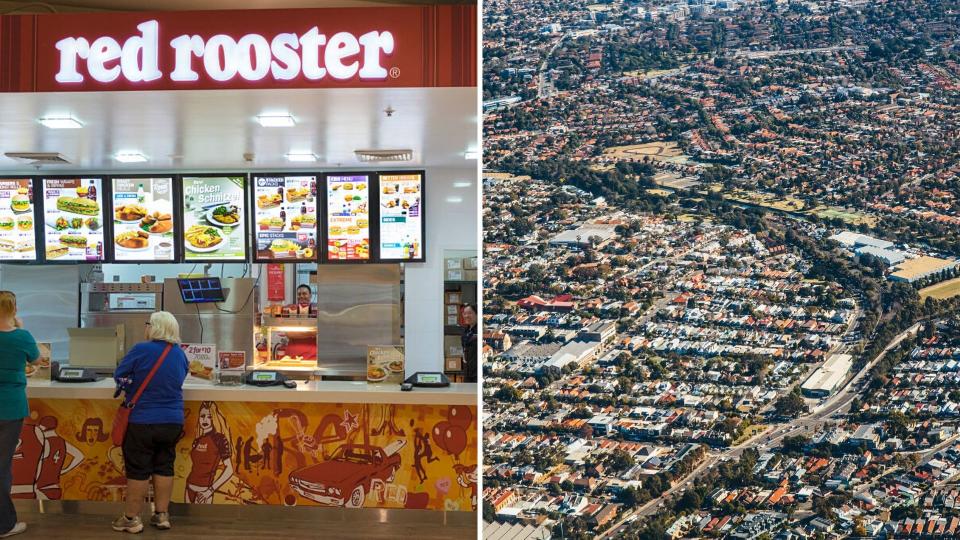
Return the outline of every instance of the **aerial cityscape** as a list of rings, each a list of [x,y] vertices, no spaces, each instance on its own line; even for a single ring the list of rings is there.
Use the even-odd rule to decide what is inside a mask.
[[[484,1],[483,400],[483,535],[488,538],[960,538],[960,52],[960,0],[758,1],[720,0],[572,2]]]

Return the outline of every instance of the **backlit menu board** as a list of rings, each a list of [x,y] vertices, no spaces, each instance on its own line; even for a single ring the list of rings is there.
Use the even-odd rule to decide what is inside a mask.
[[[317,250],[317,234],[318,226],[317,211],[319,204],[317,198],[318,180],[317,176],[259,176],[254,178],[255,218],[254,235],[256,248],[255,257],[256,261],[315,261]]]
[[[102,180],[99,178],[49,178],[42,180],[42,193],[44,210],[42,236],[47,261],[104,261],[104,245],[103,198]]]
[[[118,262],[127,261],[174,261],[175,227],[173,217],[173,178],[112,178],[113,218],[114,222],[113,237],[114,260]]]
[[[183,242],[185,260],[210,261],[246,260],[245,211],[245,178],[240,176],[183,177],[183,221],[184,225]]]
[[[380,176],[379,210],[380,218],[379,239],[381,260],[397,260],[402,261],[423,260],[423,221],[422,174],[393,174]]]
[[[37,254],[35,238],[35,211],[33,201],[33,184],[31,179],[0,179],[0,261],[37,261]]]
[[[369,190],[369,175],[330,175],[326,177],[327,189],[327,261],[349,261],[370,260]]]

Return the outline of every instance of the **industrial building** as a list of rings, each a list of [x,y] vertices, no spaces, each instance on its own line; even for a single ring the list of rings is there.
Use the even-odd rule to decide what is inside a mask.
[[[845,354],[834,354],[801,385],[801,390],[802,394],[808,397],[825,397],[834,393],[841,385],[852,366],[852,359],[851,355]]]
[[[891,280],[912,283],[929,276],[935,275],[942,271],[951,269],[959,263],[954,260],[950,260],[927,256],[921,256],[916,258],[906,260],[897,266],[897,270],[889,275]]]

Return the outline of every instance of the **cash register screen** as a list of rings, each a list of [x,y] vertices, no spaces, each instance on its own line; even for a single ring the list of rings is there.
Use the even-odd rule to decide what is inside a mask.
[[[418,374],[418,383],[424,383],[429,384],[440,383],[442,382],[440,374],[436,373],[431,374]]]
[[[253,381],[258,382],[273,382],[276,378],[276,373],[272,372],[255,372],[253,375]]]
[[[208,303],[223,302],[225,299],[223,289],[219,277],[207,277],[203,278],[195,278],[177,279],[182,299],[185,304]]]
[[[83,376],[83,369],[61,369],[59,376],[62,378],[78,378]]]

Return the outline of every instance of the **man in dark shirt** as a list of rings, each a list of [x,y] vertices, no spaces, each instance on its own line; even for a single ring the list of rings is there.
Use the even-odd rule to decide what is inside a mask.
[[[478,359],[477,316],[476,307],[470,304],[465,304],[461,310],[461,316],[463,321],[464,331],[461,337],[461,342],[463,350],[463,365],[464,381],[470,383],[476,383],[478,379],[479,364]]]

